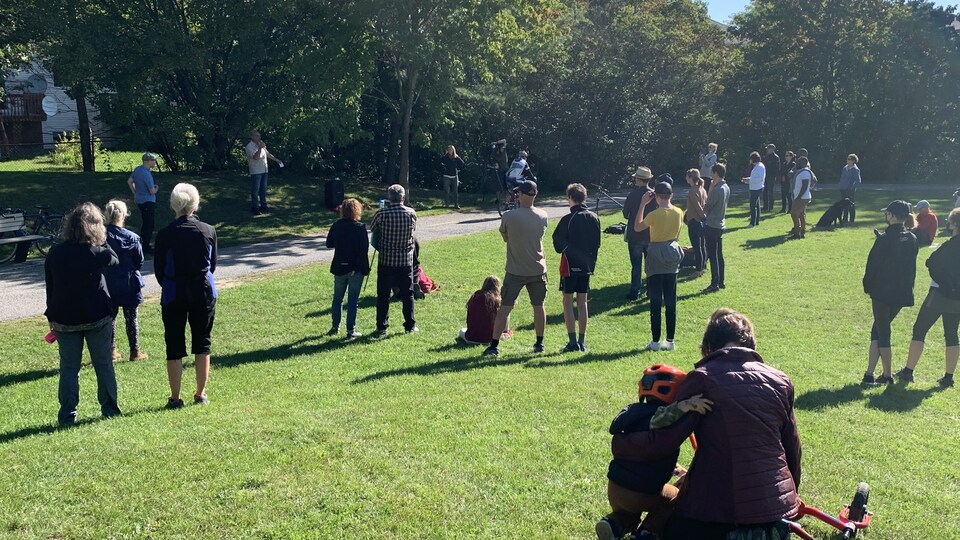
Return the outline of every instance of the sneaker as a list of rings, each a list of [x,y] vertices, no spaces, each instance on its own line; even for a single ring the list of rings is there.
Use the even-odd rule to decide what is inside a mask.
[[[578,343],[579,349],[582,352],[586,352],[587,350],[587,349],[584,343]]]
[[[206,405],[210,403],[210,402],[206,395],[194,395],[193,402],[194,400],[194,404],[202,405]]]
[[[879,384],[893,384],[894,380],[892,376],[888,376],[882,375],[881,376],[876,378],[876,383]]]
[[[721,288],[717,285],[713,285],[713,284],[702,290],[702,293],[711,293],[718,292]]]
[[[660,342],[655,341],[651,341],[646,347],[647,350],[654,351],[658,351],[662,348]]]
[[[262,213],[263,212],[259,209],[261,208],[252,208],[251,210],[251,214],[255,216],[261,215]]]
[[[723,289],[725,289],[725,284],[721,283],[718,286],[718,288],[722,290]]]
[[[337,327],[331,327],[331,328],[326,334],[327,336],[331,336],[335,335],[339,333],[339,328]]]
[[[498,357],[500,353],[500,352],[498,348],[499,347],[489,346],[483,351],[482,356],[489,356]]]
[[[660,348],[660,350],[665,351],[671,351],[675,350],[676,347],[674,342],[669,340],[664,342],[663,342]]]
[[[580,344],[574,342],[573,343],[569,343],[560,350],[564,353],[575,352],[581,352]]]
[[[954,380],[952,375],[946,375],[937,381],[941,388],[948,388],[954,386]]]
[[[355,330],[348,330],[345,336],[348,339],[354,339],[362,337],[364,335],[360,332]]]
[[[870,373],[865,373],[861,382],[862,385],[874,385],[876,384],[876,380],[874,374]]]
[[[184,403],[182,399],[176,399],[169,398],[163,409],[170,410],[179,409],[183,407]]]
[[[414,333],[419,332],[419,328],[416,326],[415,326],[405,329],[405,332],[409,334],[410,333]]]
[[[259,210],[262,213],[269,213],[271,210],[270,206],[264,205],[260,207]]]
[[[119,361],[122,357],[118,350],[114,348],[112,351],[112,360],[115,362]]]
[[[892,375],[901,382],[914,382],[914,376],[912,370],[908,371],[906,367]]]
[[[536,353],[540,353],[544,352],[544,346],[542,343],[538,343],[533,345],[533,352]]]
[[[377,329],[372,335],[372,337],[377,338],[381,338],[386,336],[387,334],[387,329],[383,328],[385,329]]]
[[[143,361],[149,358],[147,354],[142,352],[143,351],[139,351],[131,352],[130,361]]]
[[[606,517],[597,522],[595,529],[598,540],[617,540],[620,538],[614,531],[614,524]]]
[[[627,301],[635,301],[639,299],[640,298],[640,294],[639,293],[633,294],[635,293],[629,293],[623,298]]]

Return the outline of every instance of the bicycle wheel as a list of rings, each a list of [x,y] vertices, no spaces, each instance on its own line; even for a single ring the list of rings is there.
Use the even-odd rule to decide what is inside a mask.
[[[42,256],[46,257],[49,251],[52,247],[60,242],[60,236],[62,228],[62,218],[59,216],[48,216],[38,229],[36,234],[44,236],[46,238],[35,241],[35,245]]]
[[[13,243],[9,243],[5,244],[0,244],[0,264],[10,261],[14,257],[16,250],[17,244]],[[13,236],[4,234],[0,234],[0,238],[9,238]]]

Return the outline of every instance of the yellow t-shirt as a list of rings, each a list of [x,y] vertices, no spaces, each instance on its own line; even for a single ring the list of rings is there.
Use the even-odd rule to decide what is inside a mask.
[[[671,241],[677,239],[683,222],[683,211],[679,208],[675,206],[669,208],[659,208],[650,213],[644,218],[644,222],[649,225],[651,243]]]

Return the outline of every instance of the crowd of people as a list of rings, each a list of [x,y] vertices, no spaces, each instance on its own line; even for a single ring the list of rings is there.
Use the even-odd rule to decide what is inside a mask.
[[[598,538],[724,539],[747,530],[774,537],[787,535],[782,519],[797,513],[801,450],[793,409],[794,389],[787,375],[765,364],[757,352],[753,326],[745,315],[723,307],[711,315],[700,345],[701,359],[690,373],[658,363],[645,370],[637,401],[623,409],[610,426],[613,457],[608,470],[608,498],[613,511],[596,524]],[[82,350],[86,340],[96,377],[102,415],[120,415],[113,362],[123,357],[116,347],[116,320],[123,311],[130,360],[147,360],[139,339],[138,307],[142,302],[144,253],[153,252],[155,276],[162,289],[160,300],[170,392],[165,408],[182,408],[181,383],[188,325],[197,383],[192,402],[205,405],[217,292],[214,277],[217,261],[217,230],[196,218],[200,197],[196,187],[182,182],[171,189],[170,206],[177,218],[158,232],[151,251],[157,186],[151,174],[157,157],[148,153],[127,182],[143,218],[140,236],[124,228],[129,212],[125,202],[111,199],[102,210],[91,203],[80,204],[65,218],[62,243],[53,247],[46,261],[47,317],[60,351],[59,424],[76,423]],[[725,288],[723,240],[730,197],[726,165],[717,159],[717,145],[711,142],[698,167],[685,171],[686,209],[675,207],[673,178],[641,166],[634,171],[635,189],[628,194],[623,209],[626,225],[623,236],[631,266],[627,302],[648,296],[652,352],[676,349],[677,276],[686,251],[678,244],[683,224],[687,224],[694,278],[711,269],[706,294]],[[905,306],[913,306],[918,246],[932,244],[940,225],[927,200],[913,205],[896,199],[883,210],[887,227],[879,232],[867,259],[863,285],[872,302],[873,319],[864,385],[913,380],[929,329],[941,318],[947,347],[942,387],[951,387],[960,352],[960,207],[946,217],[950,237],[925,261],[932,282],[915,321],[905,367],[893,374],[891,322]],[[361,338],[356,317],[362,286],[371,271],[370,246],[377,253],[376,338],[388,334],[390,300],[400,300],[405,333],[417,332],[414,297],[419,263],[416,211],[405,205],[405,188],[391,184],[368,229],[362,221],[363,204],[346,198],[325,240],[334,253],[330,336],[340,334],[344,302],[347,310],[345,337]],[[503,171],[517,193],[518,207],[503,214],[499,230],[506,247],[505,277],[489,276],[466,303],[466,324],[458,338],[469,344],[486,344],[483,356],[499,356],[501,340],[510,337],[509,317],[524,288],[534,312],[534,353],[544,352],[548,274],[543,243],[549,215],[535,206],[539,186],[529,178],[525,152]],[[566,188],[567,212],[553,232],[567,341],[562,353],[586,352],[591,277],[596,268],[601,239],[600,219],[586,206],[587,187],[575,182]],[[788,238],[805,238],[806,212],[816,180],[806,150],[787,152],[783,163],[770,143],[763,156],[753,151],[743,182],[750,186],[750,227],[760,226],[762,213],[773,211],[775,182],[780,184],[782,213],[789,211],[795,224]],[[253,213],[267,211],[266,186],[266,159],[273,159],[255,131],[246,150],[251,163]],[[460,158],[452,145],[443,156],[446,203],[458,207]],[[861,181],[857,156],[851,153],[840,175],[842,199],[853,203]],[[699,445],[689,471],[677,466],[680,444],[694,433]],[[856,220],[855,204],[849,204],[840,220],[846,224]],[[506,149],[495,142],[498,157]]]

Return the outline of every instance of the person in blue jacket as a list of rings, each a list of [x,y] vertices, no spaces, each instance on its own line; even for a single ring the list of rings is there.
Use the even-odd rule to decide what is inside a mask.
[[[138,307],[143,301],[142,291],[144,283],[141,273],[144,258],[141,240],[138,235],[124,228],[124,223],[129,214],[127,206],[122,200],[111,200],[106,205],[104,211],[108,244],[117,255],[119,262],[118,266],[108,267],[104,272],[107,284],[114,305],[113,326],[114,331],[113,360],[117,361],[122,357],[116,347],[116,320],[120,310],[123,311],[131,361],[145,360],[149,357],[140,349],[138,313]]]

